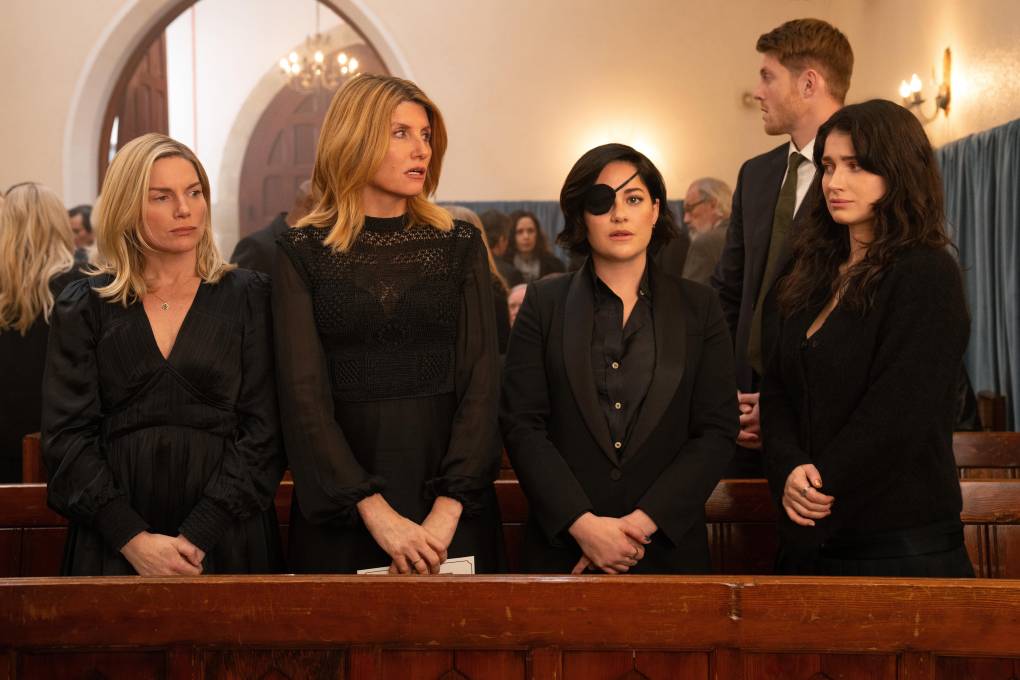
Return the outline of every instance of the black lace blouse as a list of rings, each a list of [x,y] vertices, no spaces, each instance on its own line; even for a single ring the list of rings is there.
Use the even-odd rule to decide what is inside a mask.
[[[449,554],[492,554],[499,531],[492,485],[500,467],[495,405],[498,393],[498,356],[493,301],[485,250],[478,230],[459,220],[448,233],[428,226],[405,226],[405,218],[369,218],[349,252],[338,253],[323,244],[328,228],[295,228],[280,237],[274,298],[281,417],[299,510],[291,536],[292,568],[297,571],[345,571],[388,564],[388,557],[365,539],[355,503],[379,491],[396,511],[415,522],[422,522],[438,495],[455,498],[465,506],[461,524]]]

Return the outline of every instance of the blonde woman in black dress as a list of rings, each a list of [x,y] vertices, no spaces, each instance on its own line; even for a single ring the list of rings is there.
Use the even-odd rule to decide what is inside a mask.
[[[498,355],[489,268],[481,233],[427,200],[437,187],[447,139],[440,111],[414,83],[391,77],[360,75],[335,94],[319,139],[313,178],[318,204],[311,214],[281,237],[273,292],[281,414],[295,486],[289,553],[291,568],[298,572],[346,572],[388,566],[392,573],[437,573],[446,557],[474,556],[477,572],[500,569],[500,523],[493,485],[501,460],[497,433]]]
[[[97,219],[100,271],[67,287],[55,303],[44,383],[43,453],[50,475],[48,504],[71,520],[63,572],[76,575],[184,575],[278,571],[283,566],[273,500],[285,464],[278,437],[267,277],[226,264],[215,247],[209,217],[209,182],[200,162],[187,147],[163,135],[146,134],[125,145],[112,162],[105,179]]]

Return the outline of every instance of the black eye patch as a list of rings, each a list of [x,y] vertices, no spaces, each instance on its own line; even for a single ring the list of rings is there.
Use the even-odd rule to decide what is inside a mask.
[[[585,192],[584,199],[584,210],[593,215],[601,215],[607,213],[611,209],[614,202],[616,193],[639,174],[637,171],[615,188],[605,184],[596,184],[592,186]]]

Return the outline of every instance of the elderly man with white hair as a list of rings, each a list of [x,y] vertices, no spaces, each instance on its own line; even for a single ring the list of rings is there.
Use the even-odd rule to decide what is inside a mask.
[[[686,192],[683,206],[684,212],[684,223],[688,226],[691,239],[691,244],[681,277],[707,285],[724,249],[732,201],[732,190],[723,180],[707,177],[693,181]]]

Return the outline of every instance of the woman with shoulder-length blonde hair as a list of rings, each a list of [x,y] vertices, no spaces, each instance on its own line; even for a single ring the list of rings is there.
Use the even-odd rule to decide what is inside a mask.
[[[498,509],[492,484],[500,466],[496,421],[498,358],[489,268],[480,232],[428,200],[437,187],[447,138],[440,110],[414,83],[391,77],[359,74],[333,97],[319,140],[313,176],[318,203],[310,215],[280,238],[273,297],[281,418],[296,487],[290,533],[290,568],[297,572],[347,572],[387,566],[393,573],[436,573],[446,558],[474,556],[477,571],[495,571],[501,564]]]
[[[44,382],[43,455],[50,474],[48,504],[71,520],[62,571],[77,575],[184,575],[278,571],[282,563],[273,499],[285,463],[278,442],[268,277],[226,264],[215,247],[209,216],[209,182],[201,163],[189,148],[165,136],[147,133],[123,146],[109,167],[95,214],[100,264],[90,277],[67,286],[56,303]]]
[[[22,482],[21,457],[21,442],[24,435],[38,431],[40,426],[41,386],[49,328],[49,321],[55,298],[66,285],[82,275],[74,266],[71,230],[66,211],[59,197],[47,187],[31,181],[10,188],[5,202],[0,196],[0,375],[4,375],[4,387],[0,394],[0,483]]]

